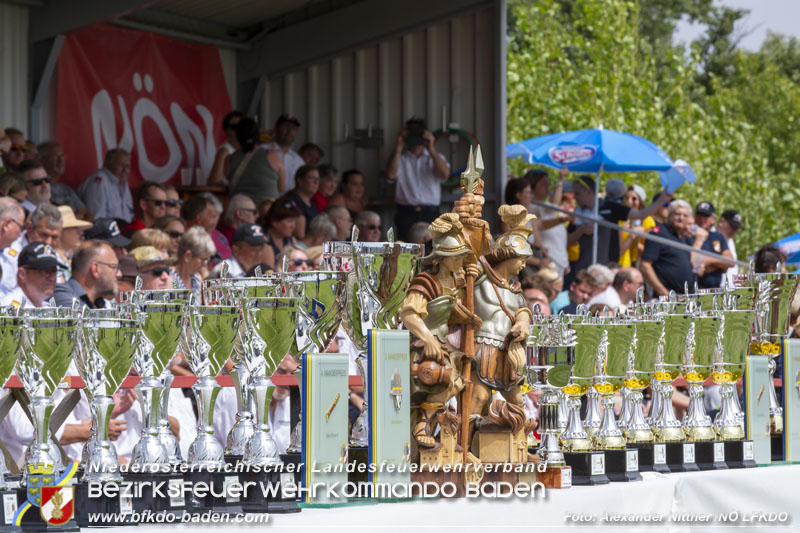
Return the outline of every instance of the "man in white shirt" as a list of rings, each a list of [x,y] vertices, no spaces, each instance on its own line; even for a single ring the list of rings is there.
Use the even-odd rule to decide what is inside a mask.
[[[17,285],[17,276],[18,258],[23,249],[31,242],[38,242],[53,246],[60,236],[63,222],[60,212],[57,207],[49,204],[41,204],[33,213],[25,226],[25,232],[21,235],[7,248],[0,253],[0,265],[2,272],[0,279],[0,296],[7,294],[14,290]]]
[[[589,307],[595,304],[599,304],[604,305],[612,311],[620,310],[625,312],[628,304],[634,300],[638,289],[644,286],[643,277],[641,273],[638,269],[631,267],[623,267],[615,275],[612,285],[602,292],[592,298],[588,303]]]
[[[717,224],[716,230],[720,232],[727,240],[728,249],[731,253],[734,260],[738,259],[734,241],[735,235],[741,230],[743,221],[740,213],[732,208],[723,212]],[[738,274],[738,265],[733,265],[726,271],[726,275],[729,286],[733,286],[734,277]]]
[[[128,177],[130,170],[130,154],[123,149],[115,148],[107,151],[104,163],[104,167],[88,177],[78,188],[78,193],[81,198],[95,218],[112,218],[121,219],[129,223],[134,219],[133,201],[128,182]]]
[[[295,174],[300,167],[306,164],[304,159],[295,151],[290,147],[297,136],[298,130],[301,124],[297,118],[290,114],[283,114],[277,120],[273,129],[275,141],[261,146],[268,150],[276,150],[281,156],[286,172],[286,184],[284,190],[288,191],[295,188]]]
[[[450,168],[445,158],[437,152],[434,145],[435,139],[431,132],[426,129],[424,120],[412,116],[398,136],[395,148],[387,165],[386,175],[388,182],[396,182],[395,197],[397,208],[395,219],[395,229],[399,240],[408,240],[408,231],[416,222],[432,222],[440,214],[441,194],[441,183],[447,179],[450,173]]]

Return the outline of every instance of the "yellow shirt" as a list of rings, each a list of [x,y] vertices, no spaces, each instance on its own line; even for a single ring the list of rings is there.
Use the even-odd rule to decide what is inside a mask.
[[[618,262],[620,266],[625,267],[633,266],[637,260],[639,255],[638,249],[638,245],[642,238],[639,238],[631,247],[620,254],[620,257]],[[643,231],[647,231],[656,226],[655,220],[651,217],[646,217],[643,222],[641,228]],[[628,232],[621,232],[623,241],[628,238]],[[623,222],[619,222],[620,226],[624,224]]]

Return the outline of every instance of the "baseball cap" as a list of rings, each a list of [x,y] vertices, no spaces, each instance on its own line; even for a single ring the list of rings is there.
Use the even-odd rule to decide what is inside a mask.
[[[176,258],[163,255],[159,250],[152,246],[142,246],[133,249],[130,253],[136,261],[136,265],[139,270],[142,271],[155,264],[171,265],[176,262]]]
[[[285,114],[280,115],[275,124],[276,126],[284,122],[290,122],[294,124],[298,127],[302,126],[300,122],[294,115],[287,113],[283,113]]]
[[[623,181],[617,178],[612,178],[607,182],[606,187],[606,199],[617,199],[623,197],[626,191],[627,191],[627,187]]]
[[[18,256],[18,267],[21,268],[25,267],[37,270],[42,270],[58,267],[58,258],[53,248],[45,243],[39,242],[32,242],[25,246]]]
[[[722,213],[721,218],[725,219],[734,229],[741,229],[743,222],[741,214],[737,211],[733,209],[729,209]]]
[[[82,220],[77,219],[71,207],[67,205],[57,206],[62,218],[62,226],[64,229],[71,228],[76,228],[86,230],[92,227],[92,223]]]
[[[239,226],[234,232],[232,239],[232,243],[245,242],[252,245],[261,245],[267,242],[262,229],[259,225],[246,223]]]
[[[101,218],[94,221],[92,228],[86,230],[84,235],[87,240],[94,239],[106,241],[113,246],[125,248],[132,240],[122,235],[116,220],[109,218]]]
[[[705,201],[701,201],[703,202],[698,203],[695,209],[695,214],[698,215],[709,216],[713,216],[716,212],[714,207],[712,203]]]
[[[644,188],[637,184],[635,184],[631,186],[631,187],[635,193],[639,196],[640,199],[643,204],[646,202],[647,196],[645,191]]]

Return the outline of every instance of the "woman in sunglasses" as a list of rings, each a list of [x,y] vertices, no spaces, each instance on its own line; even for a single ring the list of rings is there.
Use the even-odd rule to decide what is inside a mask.
[[[287,245],[277,257],[276,266],[277,270],[281,273],[284,262],[284,257],[288,258],[288,272],[296,272],[312,270],[313,264],[303,249],[293,245]]]
[[[177,256],[180,241],[186,230],[186,223],[181,217],[168,215],[157,220],[152,229],[158,229],[169,235],[170,243],[167,249],[170,256]]]

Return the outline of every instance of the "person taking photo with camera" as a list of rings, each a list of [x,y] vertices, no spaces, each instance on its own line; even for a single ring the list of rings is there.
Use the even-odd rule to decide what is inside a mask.
[[[395,225],[398,240],[407,240],[409,228],[418,222],[432,222],[439,215],[441,199],[441,183],[447,179],[450,173],[450,167],[444,156],[438,153],[434,145],[435,139],[432,133],[427,130],[424,119],[412,117],[398,135],[396,145],[387,165],[386,177],[389,182],[396,182],[395,197],[397,208],[395,218]]]

